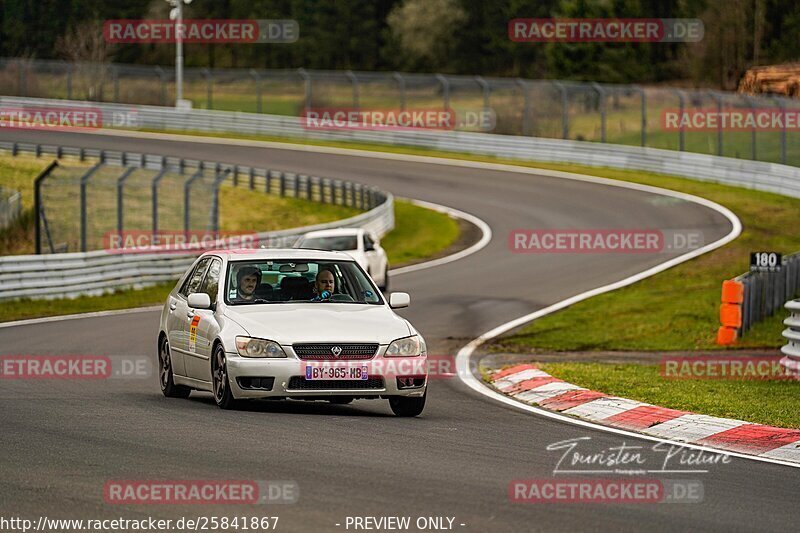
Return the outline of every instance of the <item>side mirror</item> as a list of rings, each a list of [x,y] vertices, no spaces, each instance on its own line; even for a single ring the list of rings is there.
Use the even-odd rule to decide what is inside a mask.
[[[389,303],[390,303],[390,307],[394,309],[408,307],[410,303],[410,297],[408,293],[402,292],[395,292],[390,294]]]
[[[192,308],[199,309],[211,309],[211,300],[208,294],[204,293],[193,293],[188,296],[188,306]]]

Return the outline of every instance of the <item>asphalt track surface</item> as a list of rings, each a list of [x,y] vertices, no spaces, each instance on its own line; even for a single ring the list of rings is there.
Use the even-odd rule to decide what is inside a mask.
[[[256,402],[235,413],[218,410],[209,393],[193,393],[189,400],[164,399],[154,376],[148,379],[81,382],[0,381],[0,516],[80,518],[214,516],[280,516],[278,531],[345,531],[346,516],[412,516],[453,516],[456,531],[602,530],[606,531],[783,530],[797,523],[798,470],[734,457],[729,463],[701,466],[709,472],[649,475],[655,479],[693,479],[703,481],[703,503],[611,504],[530,504],[509,502],[508,485],[514,479],[552,478],[561,452],[545,451],[550,443],[580,437],[591,437],[584,450],[598,451],[623,444],[641,446],[648,467],[659,467],[665,454],[651,451],[652,443],[523,413],[472,392],[456,378],[431,381],[425,413],[411,420],[392,417],[386,401],[358,401],[349,406],[333,406],[323,402]],[[507,244],[509,231],[519,228],[690,228],[703,231],[707,243],[730,232],[730,222],[719,213],[696,204],[623,188],[528,174],[290,150],[113,137],[78,133],[0,132],[0,139],[42,142],[180,156],[351,179],[380,187],[399,195],[444,204],[478,216],[489,224],[495,236],[486,248],[457,262],[393,278],[392,289],[411,293],[411,307],[402,311],[427,338],[430,353],[448,354],[493,327],[573,295],[626,277],[668,259],[670,254],[513,254]],[[154,355],[158,312],[136,313],[0,328],[0,354],[69,354]],[[264,479],[297,481],[301,492],[298,504],[270,506],[108,505],[103,500],[103,484],[110,479]],[[699,467],[679,464],[675,458],[668,467],[684,470]]]

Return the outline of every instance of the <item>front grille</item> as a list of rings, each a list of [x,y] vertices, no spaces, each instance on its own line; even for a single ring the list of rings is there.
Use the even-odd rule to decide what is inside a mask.
[[[353,344],[354,343],[308,343],[304,344],[294,344],[293,348],[298,357],[303,360],[361,360],[370,359],[375,356],[378,350],[378,343]],[[338,347],[342,350],[337,357],[333,352],[334,347]]]
[[[306,380],[304,376],[294,376],[289,379],[288,389],[293,390],[331,390],[360,389],[384,389],[384,382],[383,378],[371,378],[364,380]]]

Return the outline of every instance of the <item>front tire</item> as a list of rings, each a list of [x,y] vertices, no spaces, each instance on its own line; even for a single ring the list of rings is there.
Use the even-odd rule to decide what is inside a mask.
[[[174,384],[174,379],[171,360],[171,354],[168,341],[165,336],[160,343],[158,355],[159,365],[159,373],[161,390],[165,397],[174,398],[181,398],[185,399],[189,397],[191,389],[187,387]]]
[[[211,361],[212,380],[214,400],[217,406],[224,410],[235,409],[238,403],[232,394],[227,368],[225,353],[223,346],[219,343],[215,349]]]
[[[421,397],[400,397],[396,396],[389,399],[390,406],[394,414],[399,417],[415,417],[421,414],[425,406],[427,392]]]

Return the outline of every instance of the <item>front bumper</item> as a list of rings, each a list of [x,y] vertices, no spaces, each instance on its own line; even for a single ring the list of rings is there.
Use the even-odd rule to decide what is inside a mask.
[[[427,356],[403,357],[384,357],[380,354],[368,360],[336,361],[321,361],[301,360],[287,349],[287,358],[275,359],[242,357],[235,353],[226,353],[228,375],[234,398],[325,398],[339,396],[359,398],[376,398],[392,396],[420,397],[424,395],[427,385]],[[305,380],[307,365],[335,367],[367,367],[367,380]],[[400,385],[398,378],[402,378],[406,383],[406,388]],[[407,380],[415,377],[413,385]],[[253,383],[262,388],[252,388]],[[378,354],[385,351],[383,346]]]

